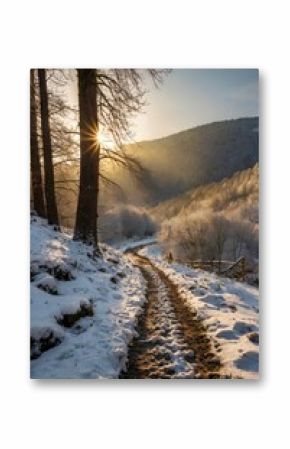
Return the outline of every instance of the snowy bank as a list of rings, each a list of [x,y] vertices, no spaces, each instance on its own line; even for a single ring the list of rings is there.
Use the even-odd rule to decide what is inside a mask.
[[[127,357],[128,345],[136,333],[135,328],[145,300],[145,283],[138,268],[132,266],[125,255],[105,245],[101,245],[102,257],[93,257],[92,247],[73,241],[70,235],[56,231],[43,220],[33,217],[31,227],[31,378],[117,378],[124,366]]]
[[[139,253],[151,259],[154,264],[158,267],[178,286],[182,296],[192,308],[203,320],[208,332],[214,343],[214,347],[222,362],[222,372],[235,378],[241,378],[254,379],[258,378],[259,364],[259,324],[258,320],[259,304],[258,289],[247,284],[234,281],[205,271],[193,269],[184,265],[176,263],[169,264],[164,258],[158,244],[140,250]]]

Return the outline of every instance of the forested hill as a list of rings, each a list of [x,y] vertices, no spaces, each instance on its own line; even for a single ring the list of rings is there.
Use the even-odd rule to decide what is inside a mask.
[[[259,165],[256,163],[254,167],[241,171],[236,172],[233,176],[224,179],[218,182],[211,183],[191,189],[184,193],[161,203],[150,209],[150,214],[159,223],[167,219],[170,219],[175,217],[182,218],[186,217],[195,212],[206,214],[206,210],[210,210],[215,213],[220,212],[230,215],[239,213],[244,220],[246,218],[254,223],[258,222],[259,181]]]
[[[160,139],[128,145],[125,150],[136,157],[146,169],[143,186],[137,186],[131,174],[120,169],[114,171],[114,178],[122,187],[129,202],[138,203],[140,200],[149,204],[155,204],[160,201],[173,197],[191,188],[217,181],[230,176],[236,172],[253,166],[258,160],[258,154],[259,126],[258,117],[252,117],[211,123],[180,132]]]

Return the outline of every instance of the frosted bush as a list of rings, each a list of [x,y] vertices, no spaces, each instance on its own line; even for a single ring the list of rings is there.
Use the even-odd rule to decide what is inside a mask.
[[[246,256],[249,258],[257,257],[258,253],[258,229],[253,223],[248,220],[243,220],[236,214],[229,215],[214,212],[209,209],[203,210],[205,211],[193,213],[185,217],[176,217],[164,223],[159,234],[159,237],[165,248],[167,253],[171,253],[174,258],[178,260],[201,261],[207,261],[216,260],[220,262],[224,259],[233,261],[242,256]]]
[[[143,209],[132,206],[121,206],[113,209],[106,213],[103,218],[101,224],[101,231],[102,239],[106,241],[119,240],[126,238],[152,236],[157,229],[157,225],[147,212]]]

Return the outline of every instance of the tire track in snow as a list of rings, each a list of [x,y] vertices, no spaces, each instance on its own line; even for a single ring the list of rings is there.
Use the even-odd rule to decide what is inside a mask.
[[[139,320],[138,333],[130,345],[126,370],[121,373],[120,378],[159,378],[163,379],[182,378],[221,378],[220,372],[220,360],[212,349],[212,343],[207,335],[206,330],[201,320],[192,311],[181,297],[176,286],[168,279],[166,275],[147,258],[133,253],[131,257],[135,265],[139,267],[147,283],[147,301],[144,311]]]

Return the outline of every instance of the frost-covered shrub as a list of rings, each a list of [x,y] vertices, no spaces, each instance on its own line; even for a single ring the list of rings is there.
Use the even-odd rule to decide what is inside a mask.
[[[101,239],[106,242],[112,241],[119,240],[122,234],[122,224],[119,216],[116,210],[117,209],[112,209],[102,216],[100,217],[99,224],[99,231]]]
[[[248,220],[243,220],[235,215],[231,216],[221,213],[216,213],[209,209],[206,209],[202,212],[193,213],[183,218],[179,216],[165,222],[162,227],[159,236],[168,254],[171,253],[175,259],[194,261],[208,261],[215,260],[221,263],[224,259],[233,261],[242,256],[246,256],[250,259],[258,257],[258,228]]]
[[[162,227],[160,234],[160,238],[167,250],[173,254],[174,258],[192,260],[210,260],[216,257],[216,243],[214,240],[214,229],[209,214],[194,213],[184,218],[178,218],[167,221]]]
[[[257,257],[258,239],[258,235],[255,231],[255,226],[248,220],[238,220],[232,219],[230,222],[229,235],[229,239],[228,252],[232,260],[236,260],[242,256],[250,252],[253,256]]]
[[[103,241],[120,240],[124,238],[139,237],[144,237],[153,235],[157,229],[157,225],[147,212],[143,209],[132,206],[120,206],[106,213],[102,219],[101,226],[101,233]]]
[[[250,169],[234,174],[231,178],[207,185],[201,186],[181,196],[155,207],[152,211],[157,220],[163,221],[160,233],[160,238],[169,256],[169,252],[176,259],[192,261],[202,261],[221,260],[234,261],[241,257],[246,257],[246,262],[257,270],[259,231],[258,225],[259,221],[259,167],[256,165]]]

